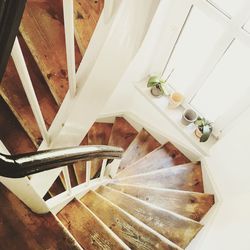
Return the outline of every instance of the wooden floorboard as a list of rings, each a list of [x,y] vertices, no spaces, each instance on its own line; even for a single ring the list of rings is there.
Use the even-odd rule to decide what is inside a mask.
[[[84,205],[77,200],[73,200],[60,211],[57,216],[78,242],[84,249],[90,250],[115,249],[119,250],[124,249],[113,237],[106,229]]]
[[[101,123],[97,122],[93,124],[88,133],[88,145],[107,145],[109,140],[112,128],[112,124],[110,123]],[[91,178],[93,178],[98,172],[101,169],[103,160],[97,159],[95,159],[91,161]]]
[[[186,247],[199,231],[202,227],[202,225],[192,220],[188,219],[184,217],[179,217],[178,214],[174,214],[166,210],[150,206],[148,203],[144,203],[140,200],[128,195],[110,188],[102,186],[95,191],[100,194],[109,200],[113,203],[121,208],[147,225],[162,235],[182,248]]]
[[[142,158],[149,153],[155,149],[160,146],[160,143],[149,133],[144,129],[143,128],[139,134],[138,134],[130,145],[125,152],[122,159],[121,163],[118,170],[122,170],[131,164]]]
[[[65,43],[64,27],[62,18],[63,14],[62,9],[62,1],[48,0],[41,2],[27,2],[20,27],[20,30],[22,35],[41,71],[57,103],[61,104],[68,89],[68,82],[66,56]],[[79,65],[81,58],[80,53],[76,51],[76,64]]]
[[[0,93],[18,120],[30,137],[34,144],[38,147],[42,141],[42,137],[38,126],[30,106],[14,64],[10,57],[4,76],[0,85]],[[46,126],[49,128],[58,110],[58,107],[52,96],[48,87],[38,67],[24,41],[22,37],[18,36],[19,40],[32,83],[40,106],[41,111],[43,115]]]
[[[75,242],[59,224],[55,217],[50,213],[43,215],[37,215],[32,212],[16,197],[0,184],[0,249],[17,250],[21,249],[30,250],[42,250],[46,249],[55,250],[69,250],[67,249],[76,250],[80,250],[80,248],[76,246]]]
[[[91,191],[85,195],[81,200],[90,210],[94,213],[115,233],[123,240],[125,244],[129,246],[132,249],[149,250],[162,249],[166,250],[173,249],[177,247],[171,246],[157,236],[148,231],[148,230],[134,221],[123,212],[111,203],[104,199],[94,191]]]
[[[161,208],[169,210],[189,218],[198,221],[200,221],[213,205],[214,203],[214,195],[210,194],[175,190],[167,189],[155,189],[150,187],[131,185],[123,185],[109,184],[109,188],[110,187],[130,195]]]
[[[16,118],[12,113],[8,106],[2,98],[0,96],[0,139],[11,154],[17,154],[24,153],[33,152],[37,150],[35,146],[32,142],[27,134],[19,123]]]
[[[129,184],[138,185],[144,185],[148,187],[168,188],[172,189],[197,192],[204,192],[203,185],[202,175],[200,163],[189,163],[187,164],[181,165],[169,168],[163,169],[153,172],[121,178],[116,180],[117,183]]]

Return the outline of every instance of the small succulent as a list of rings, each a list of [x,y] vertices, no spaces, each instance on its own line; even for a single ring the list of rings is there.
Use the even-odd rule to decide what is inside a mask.
[[[159,92],[161,95],[166,94],[164,89],[163,86],[166,82],[167,81],[162,79],[158,76],[151,76],[148,81],[147,86],[148,87],[156,87],[159,91]]]
[[[200,142],[206,142],[210,136],[212,132],[213,128],[212,125],[213,124],[204,118],[198,117],[196,121],[194,122],[197,127],[201,133],[202,134],[200,138]]]

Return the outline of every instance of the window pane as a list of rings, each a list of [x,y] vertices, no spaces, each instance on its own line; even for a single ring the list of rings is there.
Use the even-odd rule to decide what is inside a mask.
[[[226,111],[228,111],[233,104],[240,100],[240,99],[244,94],[246,90],[250,88],[250,49],[243,44],[239,41],[235,41],[222,59],[216,67],[213,73],[209,77],[203,86],[197,94],[193,100],[191,104],[209,120],[214,121],[221,115]]]
[[[173,54],[166,71],[165,77],[174,69],[172,74],[168,81],[172,87],[181,92],[185,94],[189,87],[197,76],[206,60],[209,56],[213,49],[215,44],[222,33],[222,29],[217,22],[209,18],[202,12],[197,8],[194,7],[192,10],[179,40]]]
[[[242,9],[244,5],[248,0],[209,0],[210,3],[217,7],[225,13],[231,15],[229,16],[234,16],[238,13],[240,9]]]

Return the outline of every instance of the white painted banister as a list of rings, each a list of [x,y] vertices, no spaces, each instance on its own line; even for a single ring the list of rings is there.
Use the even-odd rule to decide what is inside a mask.
[[[16,68],[22,83],[25,92],[32,110],[43,138],[46,142],[48,145],[50,142],[50,140],[48,132],[46,126],[36,95],[30,78],[24,58],[22,53],[18,39],[16,37],[11,54],[12,57]]]
[[[76,83],[75,56],[74,35],[74,11],[73,0],[63,0],[63,7],[64,19],[65,37],[66,45],[67,65],[68,73],[69,87],[70,93],[72,97],[76,94]]]
[[[89,184],[91,176],[91,161],[87,161],[86,164],[86,183]]]
[[[103,178],[105,174],[106,167],[108,160],[106,159],[104,159],[102,163],[101,171],[100,176],[100,178]]]
[[[68,166],[65,166],[63,169],[63,174],[65,182],[66,188],[66,189],[70,195],[71,192],[71,187],[72,189],[71,184],[69,173]]]

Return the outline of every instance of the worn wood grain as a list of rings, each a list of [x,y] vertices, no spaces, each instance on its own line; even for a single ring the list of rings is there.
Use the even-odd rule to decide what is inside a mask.
[[[123,176],[124,177],[126,176],[137,175],[137,174],[149,172],[182,164],[188,163],[191,161],[180,152],[174,145],[169,142],[164,145],[156,149],[138,161],[133,164],[132,164],[127,167],[122,171],[119,172],[117,176],[119,177]]]
[[[64,27],[62,19],[62,8],[61,1],[48,0],[43,2],[27,2],[20,27],[20,30],[22,35],[41,71],[57,103],[60,105],[68,89],[68,82],[66,58],[65,42]],[[76,52],[76,64],[79,65],[81,58],[80,52]]]
[[[59,249],[64,250],[80,250],[73,239],[62,227],[53,215],[50,213],[43,215],[37,215],[32,212],[15,196],[0,184],[0,249],[17,250],[21,249],[30,250],[42,250],[46,249],[57,250]]]
[[[37,147],[41,144],[42,138],[40,131],[28,101],[21,82],[12,59],[10,57],[4,76],[0,85],[0,93],[18,120],[33,142]],[[44,119],[47,128],[49,128],[58,110],[58,106],[54,100],[46,83],[30,52],[21,36],[19,36],[19,40],[25,60],[33,85]]]
[[[35,146],[32,142],[27,134],[19,123],[16,118],[12,113],[8,106],[2,98],[1,96],[0,99],[0,139],[9,151],[12,154],[16,154],[32,152],[36,151],[36,147]]]
[[[155,149],[160,146],[160,143],[149,133],[144,129],[142,129],[140,133],[136,136],[132,143],[129,146],[125,152],[122,159],[121,163],[118,170],[122,170],[131,164],[135,162],[143,157]]]
[[[129,217],[121,210],[108,201],[104,199],[94,191],[90,191],[80,200],[93,212],[112,230],[124,241],[126,245],[127,245],[132,249],[149,250],[162,249],[166,250],[171,249],[179,249],[167,243],[157,236],[153,234],[145,228],[134,221]]]
[[[108,145],[120,147],[126,150],[131,143],[134,139],[138,133],[124,118],[120,117],[116,117],[115,121],[113,125]]]
[[[161,208],[169,210],[189,218],[198,221],[200,221],[213,205],[214,203],[214,196],[211,194],[200,193],[167,189],[152,188],[143,186],[129,185],[125,185],[109,184],[108,186],[112,188],[120,191],[130,195]]]
[[[123,193],[107,187],[102,186],[95,191],[100,194],[112,202],[144,223],[161,234],[165,237],[179,246],[185,248],[195,236],[202,227],[202,225],[192,220],[182,217],[178,216],[178,214],[173,214],[172,212],[151,206],[138,199]]]
[[[149,187],[167,188],[179,190],[199,192],[203,192],[203,186],[202,173],[200,163],[187,163],[189,164],[180,165],[143,174],[126,177],[120,178],[121,179],[116,179],[116,183],[132,184],[137,185],[145,185]]]
[[[107,145],[108,143],[112,128],[112,124],[110,123],[101,123],[97,122],[93,124],[88,133],[88,145]],[[93,178],[98,172],[101,169],[103,160],[97,159],[95,159],[91,161],[91,178]]]
[[[73,200],[58,213],[57,216],[82,247],[89,250],[94,250],[101,249],[109,250],[118,249],[116,250],[124,249],[113,237],[99,221],[95,217],[88,209],[85,205],[76,200]]]
[[[82,55],[84,55],[94,31],[102,11],[104,3],[104,0],[95,1],[91,0],[75,0],[74,3],[74,16],[75,34],[76,40],[77,42]]]
[[[84,161],[79,161],[77,162],[73,165],[77,181],[78,184],[84,183],[86,180],[86,162]],[[80,145],[88,145],[88,135],[86,135],[82,141]]]
[[[49,191],[48,191],[51,196],[52,197],[57,195],[65,191],[65,184],[63,184],[63,181],[59,175],[57,178],[50,188]]]

